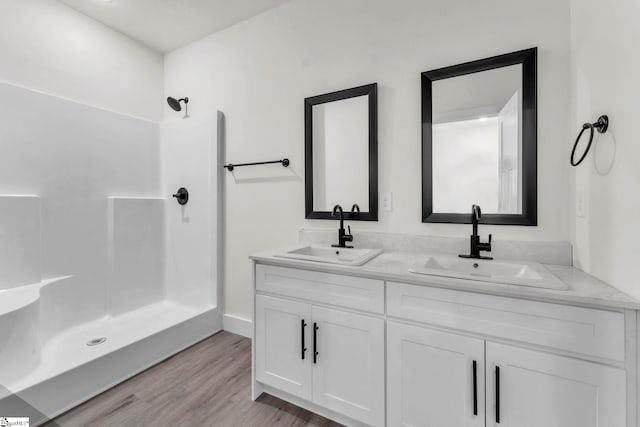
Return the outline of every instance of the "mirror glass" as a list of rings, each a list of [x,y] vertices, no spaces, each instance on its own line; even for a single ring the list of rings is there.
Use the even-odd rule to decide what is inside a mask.
[[[537,49],[533,48],[438,69],[422,73],[422,222],[470,223],[472,205],[480,205],[483,214],[481,222],[488,224],[519,225],[537,225]]]
[[[346,219],[357,220],[377,220],[377,84],[372,84],[311,97],[305,99],[305,198],[306,218],[315,219],[336,219],[332,214],[333,207],[338,204],[343,208]],[[358,204],[360,213],[351,212],[353,204]]]
[[[521,195],[522,181],[521,171],[522,155],[521,123],[522,119],[522,65],[515,65],[436,81],[432,85],[433,120],[432,125],[433,183],[433,211],[437,213],[468,213],[473,204],[481,205],[483,213],[503,213],[518,214],[522,213]]]
[[[369,211],[368,190],[369,175],[368,164],[369,143],[368,126],[368,96],[360,96],[353,98],[330,102],[313,106],[313,166],[314,176],[313,207],[315,211],[331,211],[336,204],[340,204],[346,211],[355,203],[364,211]]]

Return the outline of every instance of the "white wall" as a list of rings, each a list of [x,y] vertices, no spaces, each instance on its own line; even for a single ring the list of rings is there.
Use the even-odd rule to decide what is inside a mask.
[[[5,82],[110,110],[154,120],[160,120],[162,116],[163,58],[160,54],[54,0],[0,0],[0,82]]]
[[[640,223],[636,219],[640,213],[640,197],[637,192],[640,181],[640,138],[637,125],[640,114],[640,58],[638,54],[640,3],[633,0],[618,0],[604,4],[595,0],[571,0],[571,33],[572,130],[571,141],[566,144],[564,156],[568,159],[572,144],[582,123],[595,121],[600,114],[609,114],[610,128],[607,134],[597,137],[589,155],[583,163],[572,171],[573,188],[572,209],[574,217],[573,238],[575,246],[575,263],[584,270],[640,299],[636,265],[640,256]],[[575,206],[581,192],[586,200],[585,217],[577,217]]]
[[[569,137],[569,27],[569,0],[516,1],[502,0],[444,2],[436,0],[377,0],[327,1],[295,0],[167,55],[165,62],[165,95],[190,97],[192,112],[220,108],[226,114],[226,161],[270,160],[288,156],[292,162],[290,171],[275,165],[253,170],[255,174],[263,170],[268,179],[237,179],[245,171],[226,173],[225,312],[250,318],[251,302],[251,274],[248,254],[296,242],[299,227],[336,227],[334,222],[304,220],[304,162],[303,98],[373,82],[379,83],[379,149],[380,191],[393,191],[394,212],[381,212],[379,223],[352,223],[356,242],[358,231],[365,229],[435,235],[468,236],[470,226],[421,223],[420,156],[420,72],[534,46],[539,46],[539,227],[481,227],[482,235],[492,232],[497,239],[569,240],[568,202],[569,188],[566,142]],[[167,118],[177,114],[165,108]]]

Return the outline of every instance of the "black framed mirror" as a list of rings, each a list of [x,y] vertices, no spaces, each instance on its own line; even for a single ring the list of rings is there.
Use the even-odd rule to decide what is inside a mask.
[[[304,102],[305,110],[305,210],[307,219],[336,219],[332,214],[333,207],[338,204],[343,207],[345,219],[371,221],[378,221],[377,90],[377,83],[306,98]],[[350,212],[354,204],[358,205],[360,212]]]
[[[536,226],[537,222],[537,48],[533,48],[434,70],[422,73],[422,223],[471,223],[471,205],[479,205],[482,209],[482,223],[491,224]]]

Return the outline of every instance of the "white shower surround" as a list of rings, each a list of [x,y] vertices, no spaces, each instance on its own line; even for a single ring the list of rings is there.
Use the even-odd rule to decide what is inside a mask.
[[[7,154],[0,161],[0,191],[9,196],[0,196],[0,253],[9,256],[0,281],[0,410],[15,409],[31,417],[32,426],[56,415],[215,332],[222,328],[219,277],[220,206],[222,169],[221,113],[203,113],[186,120],[179,118],[160,124],[122,115],[0,83],[1,98],[13,100],[1,104],[0,138]],[[179,206],[171,196],[181,186],[188,187],[192,196],[187,206]],[[106,337],[104,344],[87,347],[88,340]]]

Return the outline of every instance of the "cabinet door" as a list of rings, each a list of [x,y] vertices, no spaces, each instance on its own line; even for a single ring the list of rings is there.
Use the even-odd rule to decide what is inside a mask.
[[[487,426],[510,427],[624,427],[626,423],[626,399],[625,372],[620,369],[560,356],[487,342],[486,354],[487,362]]]
[[[384,426],[384,371],[384,321],[378,318],[313,306],[313,327],[317,327],[315,345],[310,348],[313,356],[314,346],[317,353],[313,369],[313,402],[359,421],[375,426]]]
[[[435,330],[388,321],[387,326],[387,348],[388,426],[455,427],[479,427],[485,425],[484,372],[484,341]]]
[[[258,381],[307,400],[311,400],[311,347],[309,339],[311,335],[311,305],[261,295],[257,295],[256,300],[256,377]],[[306,348],[303,359],[303,341]]]

